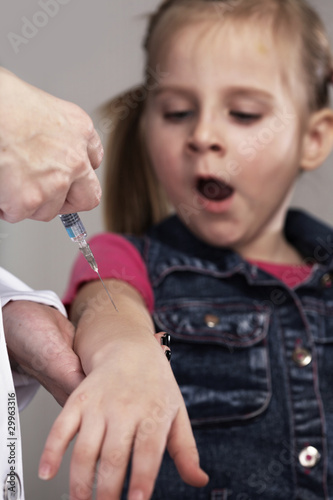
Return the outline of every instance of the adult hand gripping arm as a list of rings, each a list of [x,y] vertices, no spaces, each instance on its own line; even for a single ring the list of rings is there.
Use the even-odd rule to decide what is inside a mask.
[[[66,317],[53,307],[28,300],[10,301],[3,309],[3,318],[7,347],[10,359],[18,365],[18,369],[38,380],[55,398],[59,404],[64,405],[69,395],[79,384],[83,380],[84,376],[79,358],[73,351],[74,328],[72,324]]]

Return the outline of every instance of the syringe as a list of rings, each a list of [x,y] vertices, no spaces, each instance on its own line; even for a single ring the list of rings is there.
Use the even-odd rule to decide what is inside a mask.
[[[92,252],[89,245],[86,240],[87,234],[83,224],[78,214],[76,213],[60,215],[59,216],[68,234],[72,241],[78,243],[80,250],[91,267],[93,271],[97,273],[102,284],[105,289],[108,296],[116,311],[118,310],[111,296],[100,275],[96,261]]]

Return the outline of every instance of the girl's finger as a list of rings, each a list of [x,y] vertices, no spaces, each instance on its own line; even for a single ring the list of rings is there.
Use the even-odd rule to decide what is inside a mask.
[[[208,475],[200,468],[199,461],[199,456],[192,430],[185,405],[184,403],[183,403],[173,423],[171,430],[169,434],[167,447],[170,455],[174,462],[181,477],[186,483],[196,487],[203,487],[208,483],[209,479]]]
[[[120,499],[130,458],[135,430],[134,423],[130,422],[114,423],[109,421],[107,432],[105,436],[101,452],[99,465],[97,475],[97,493],[96,500],[101,500]]]
[[[92,495],[96,466],[104,438],[105,430],[105,421],[100,412],[92,411],[87,417],[83,419],[77,439],[75,443],[71,459],[70,474],[70,488],[71,500],[90,500]]]
[[[40,461],[38,474],[39,474],[40,479],[48,480],[54,477],[58,471],[64,454],[70,442],[74,437],[80,427],[81,417],[80,405],[76,404],[72,405],[68,405],[68,411],[66,405],[65,407],[54,423],[48,436]]]
[[[136,435],[133,452],[131,473],[128,497],[128,500],[146,499],[150,498],[153,491],[155,482],[159,471],[166,446],[167,436],[171,423],[170,419],[166,417],[161,423],[159,417],[156,421],[153,417],[154,411],[151,417],[147,418],[141,422]],[[160,415],[160,411],[157,413]]]

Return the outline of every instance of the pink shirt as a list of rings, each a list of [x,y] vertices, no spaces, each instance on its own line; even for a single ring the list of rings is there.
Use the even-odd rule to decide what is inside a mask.
[[[284,283],[290,288],[293,288],[299,284],[305,281],[311,274],[312,266],[308,264],[298,265],[277,264],[268,262],[260,261],[252,261],[250,262],[268,273],[274,276]]]
[[[154,308],[154,297],[152,288],[150,283],[145,264],[137,249],[123,237],[116,234],[108,233],[102,233],[92,238],[89,242],[90,247],[94,255],[102,279],[115,279],[127,282],[137,290],[142,296],[150,313]],[[70,305],[74,299],[78,290],[84,283],[99,279],[97,274],[91,268],[81,253],[75,262],[71,274],[68,288],[63,301],[66,306]]]
[[[145,264],[138,250],[127,240],[123,237],[119,235],[111,233],[102,233],[92,238],[89,242],[92,251],[97,262],[102,279],[117,279],[126,282],[135,288],[142,296],[150,312],[154,311],[154,295]],[[291,288],[292,288],[306,280],[311,273],[311,265],[286,265],[257,261],[251,261],[251,262],[270,274],[275,276]],[[73,301],[78,290],[84,283],[100,279],[97,274],[92,270],[82,255],[80,254],[73,267],[68,288],[63,300],[64,304],[68,306]]]

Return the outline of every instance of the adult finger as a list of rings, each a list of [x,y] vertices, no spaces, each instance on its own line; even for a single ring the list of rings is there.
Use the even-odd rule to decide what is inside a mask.
[[[29,217],[30,219],[38,221],[42,221],[47,222],[53,219],[60,211],[64,205],[66,193],[63,194],[59,193],[57,194],[59,195],[52,200],[46,202],[38,207],[38,209],[33,212]]]
[[[102,192],[100,183],[93,169],[90,167],[89,173],[84,177],[73,182],[67,194],[66,200],[65,202],[59,211],[60,214],[70,213],[90,210],[96,207],[100,203]]]
[[[100,165],[103,159],[104,155],[104,151],[102,143],[100,138],[96,130],[94,128],[91,135],[91,136],[88,142],[87,149],[88,157],[91,165],[93,169],[97,169]]]
[[[80,383],[84,380],[85,376],[82,372],[72,372],[56,380],[53,378],[43,376],[45,375],[39,376],[34,375],[37,379],[43,386],[56,400],[59,404],[63,407],[71,393],[77,388]]]
[[[10,178],[5,184],[6,186],[6,191],[4,195],[3,194],[0,201],[1,203],[1,218],[7,222],[12,223],[16,223],[31,217],[46,200],[43,191],[39,187],[21,179],[18,181],[12,183]],[[16,203],[12,203],[14,199]]]
[[[57,380],[58,383],[61,387],[67,394],[71,394],[79,385],[84,379],[85,375],[80,368],[76,370],[74,369],[70,371],[65,373],[60,376],[59,380]]]
[[[51,383],[44,380],[38,380],[45,389],[51,394],[62,408],[65,404],[69,396],[69,394],[64,391],[60,388]]]

